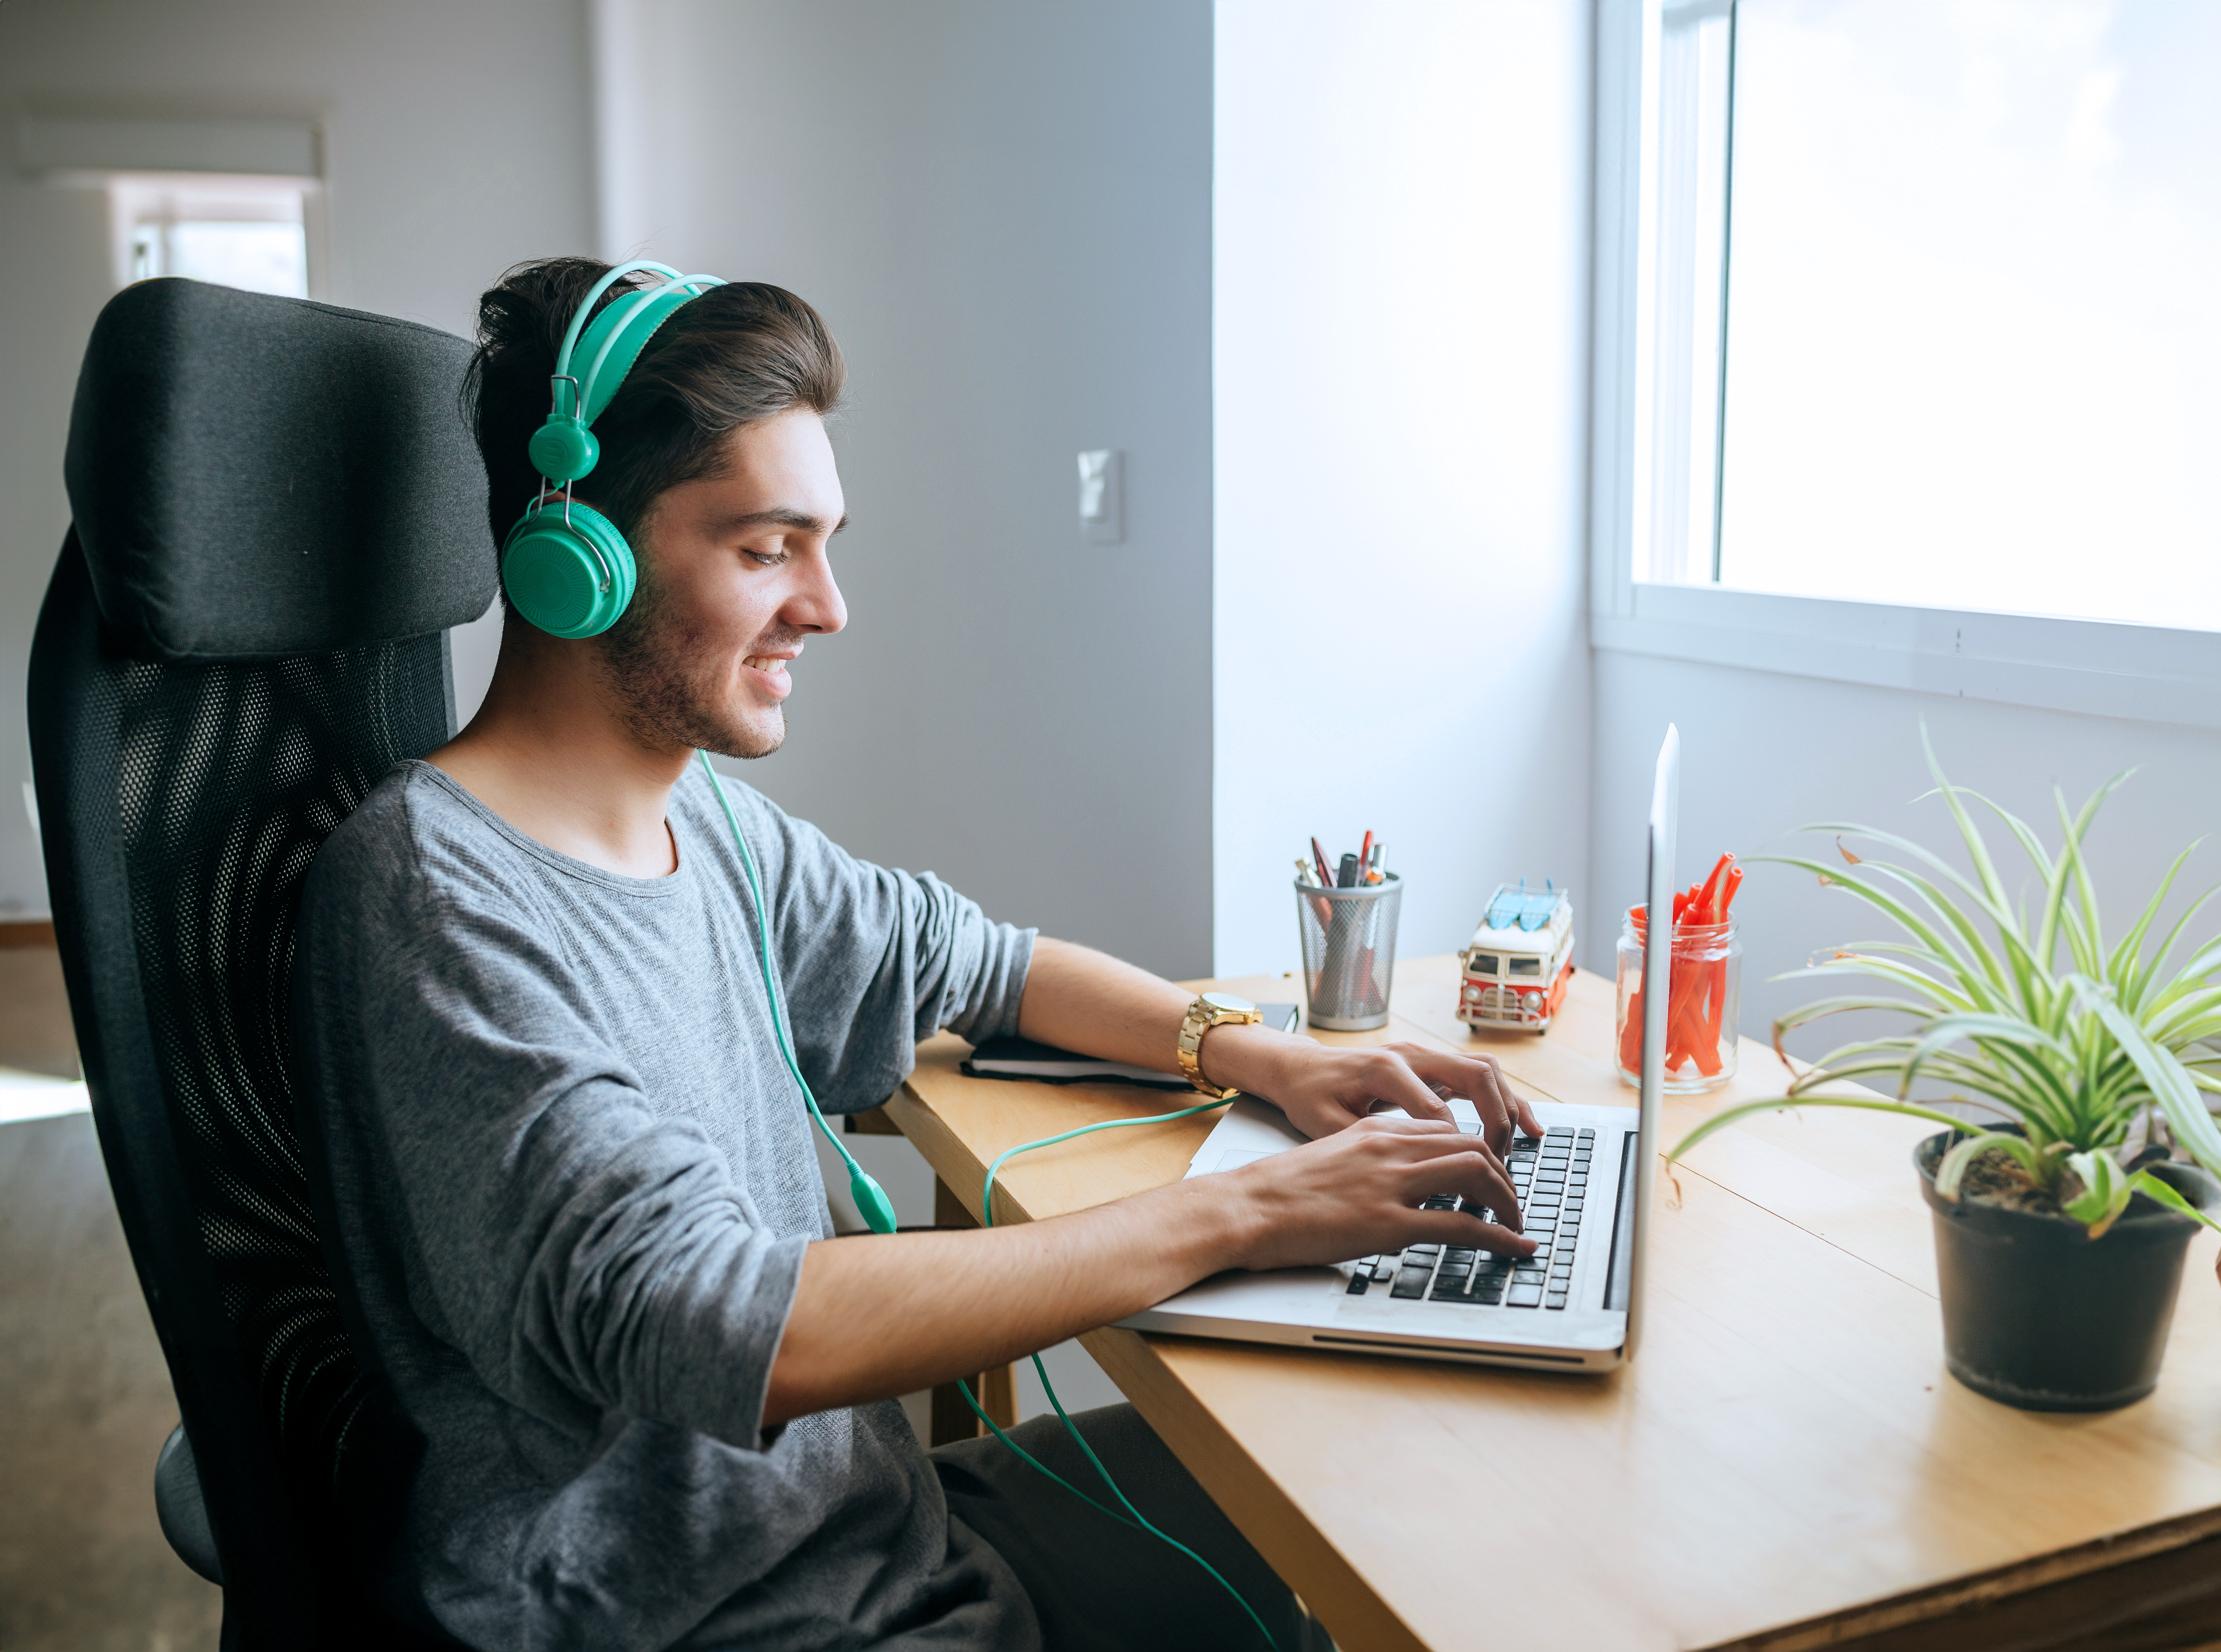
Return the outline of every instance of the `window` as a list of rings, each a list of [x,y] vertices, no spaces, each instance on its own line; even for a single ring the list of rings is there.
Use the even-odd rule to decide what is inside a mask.
[[[1734,0],[1669,0],[1660,14],[1657,113],[1655,116],[1650,387],[1641,460],[1646,501],[1637,556],[1645,578],[1675,582],[1718,579],[1717,522],[1720,488],[1721,372],[1724,358]]]
[[[1594,623],[1598,644],[2083,710],[2221,724],[2221,713],[2182,711],[2181,690],[2221,687],[2221,519],[2210,484],[2221,441],[2221,6],[2158,0],[1602,0],[1599,11]],[[2140,697],[2130,679],[2163,681],[2170,694]]]
[[[107,179],[119,284],[160,276],[182,276],[258,292],[305,297],[311,292],[306,197],[314,185],[304,180],[179,173],[147,176],[116,175]]]
[[[306,248],[303,226],[297,224],[214,220],[147,220],[135,225],[132,249],[133,279],[169,275],[184,276],[254,291],[297,297],[307,296]]]

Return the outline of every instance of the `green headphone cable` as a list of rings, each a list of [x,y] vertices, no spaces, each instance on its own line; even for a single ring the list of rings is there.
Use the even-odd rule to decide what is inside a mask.
[[[769,927],[757,867],[729,798],[705,750],[698,753],[739,848],[756,917],[760,946],[760,960],[777,1042],[786,1067],[800,1091],[812,1119],[850,1172],[850,1192],[866,1222],[874,1233],[893,1233],[898,1224],[892,1204],[878,1182],[862,1169],[835,1133],[831,1131],[798,1065],[785,1022],[773,966]]]
[[[1073,1486],[1014,1442],[979,1405],[967,1386],[960,1378],[958,1386],[968,1406],[1004,1445],[1066,1489],[1123,1524],[1140,1528],[1197,1562],[1242,1608],[1274,1652],[1279,1645],[1258,1613],[1236,1587],[1208,1561],[1149,1522],[1132,1504],[1062,1407],[1038,1353],[1029,1356],[1046,1395],[1065,1430],[1127,1512],[1129,1519]],[[984,1178],[982,1193],[983,1227],[994,1226],[993,1192],[997,1175],[1005,1162],[1018,1155],[1103,1130],[1174,1122],[1225,1107],[1223,1098],[1161,1115],[1099,1122],[1012,1147],[993,1159]]]
[[[828,1124],[798,1065],[780,1006],[773,966],[768,924],[758,870],[729,798],[706,751],[697,752],[739,848],[757,920],[762,969],[778,1046],[816,1123],[850,1171],[851,1194],[874,1233],[892,1233],[897,1226],[892,1205],[879,1185],[863,1170]],[[1194,1550],[1162,1531],[1142,1515],[1120,1488],[1063,1409],[1038,1354],[1030,1356],[1045,1392],[1063,1426],[1127,1512],[1123,1515],[1071,1484],[1020,1446],[979,1406],[968,1385],[959,1380],[958,1387],[967,1405],[1001,1443],[1036,1470],[1117,1523],[1148,1533],[1195,1561],[1236,1600],[1275,1652],[1279,1645],[1258,1613],[1222,1574]],[[984,1227],[994,1226],[993,1195],[996,1176],[1006,1161],[1018,1155],[1105,1129],[1173,1122],[1225,1106],[1222,1098],[1162,1115],[1098,1122],[1013,1147],[1000,1155],[990,1164],[983,1183]]]

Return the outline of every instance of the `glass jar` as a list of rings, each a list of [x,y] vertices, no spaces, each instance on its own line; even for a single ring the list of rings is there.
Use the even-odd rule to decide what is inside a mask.
[[[1736,1070],[1742,947],[1732,918],[1715,924],[1677,924],[1672,942],[1664,1090],[1670,1093],[1697,1093],[1724,1086]],[[1616,1065],[1624,1081],[1639,1088],[1645,942],[1635,918],[1639,907],[1624,917],[1617,953]]]

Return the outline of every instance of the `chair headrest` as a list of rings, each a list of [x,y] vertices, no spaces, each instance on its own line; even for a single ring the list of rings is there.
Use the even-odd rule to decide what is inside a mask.
[[[68,494],[103,620],[127,647],[177,662],[265,660],[322,653],[445,629],[479,617],[494,596],[497,557],[486,521],[486,476],[458,398],[471,347],[453,335],[386,316],[167,278],[128,286],[103,308],[91,337],[76,392],[65,462]]]

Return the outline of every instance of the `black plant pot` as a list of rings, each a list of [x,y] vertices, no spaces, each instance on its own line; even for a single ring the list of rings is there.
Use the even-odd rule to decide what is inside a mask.
[[[2021,1409],[2092,1412],[2118,1408],[2146,1396],[2157,1384],[2187,1243],[2199,1225],[2139,1193],[2102,1239],[2093,1242],[2081,1223],[1968,1200],[1947,1201],[1936,1193],[1935,1169],[1959,1133],[1945,1131],[1920,1142],[1914,1155],[1934,1220],[1948,1367],[1957,1380],[1981,1394]],[[2202,1210],[2221,1198],[2221,1188],[2195,1167],[2170,1162],[2148,1167]]]

